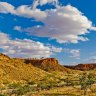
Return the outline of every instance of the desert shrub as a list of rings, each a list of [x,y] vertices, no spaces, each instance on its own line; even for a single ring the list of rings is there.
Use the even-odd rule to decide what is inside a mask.
[[[0,96],[6,96],[8,95],[0,94]]]
[[[39,84],[38,86],[41,90],[45,90],[46,88],[46,90],[50,89],[50,85],[46,84]]]
[[[83,73],[80,78],[81,91],[82,90],[84,90],[84,95],[88,94],[87,93],[87,90],[88,88],[91,89],[92,84],[96,83],[95,82],[94,78],[94,74],[90,73],[89,74],[87,73]]]
[[[18,83],[12,83],[14,84],[10,84],[9,83],[8,88],[13,89],[21,87],[22,85]]]
[[[84,72],[80,78],[80,81],[81,89],[91,88],[91,85],[95,83],[94,76],[94,74],[90,73],[89,74],[85,73]]]
[[[27,84],[32,85],[36,84],[36,82],[34,81],[28,81]]]
[[[26,86],[21,87],[16,90],[14,90],[13,89],[12,94],[23,95],[29,92],[34,91],[34,88],[33,88],[28,85],[24,85]]]
[[[49,80],[51,81],[43,81],[39,83],[37,87],[41,89],[42,90],[47,89],[45,90],[49,90],[49,89],[54,87],[58,87],[58,83],[57,82],[56,83],[54,79],[54,81]]]
[[[44,80],[40,82],[39,81],[37,88],[38,86],[41,90],[48,89],[52,88],[57,86],[57,81],[56,83],[54,79],[54,81],[51,79],[46,79],[48,80]]]
[[[49,82],[50,88],[57,87],[59,83],[55,81],[51,81]]]
[[[94,80],[95,76],[93,73],[89,73],[87,77],[88,78],[87,83],[87,84],[91,90],[92,83],[93,85],[95,82],[95,78]]]

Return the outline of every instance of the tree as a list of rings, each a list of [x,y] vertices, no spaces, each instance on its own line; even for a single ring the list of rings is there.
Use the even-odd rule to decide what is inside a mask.
[[[83,73],[81,77],[80,76],[80,80],[81,90],[84,90],[84,96],[86,95],[87,91],[87,82],[86,84],[87,77],[87,73]]]
[[[84,96],[87,94],[87,90],[88,88],[91,89],[92,83],[93,85],[95,81],[94,78],[94,74],[90,73],[89,74],[85,72],[84,72],[80,78],[81,91],[82,90],[84,90]]]
[[[93,73],[89,73],[87,79],[88,77],[87,84],[91,90],[92,83],[93,85],[95,82],[94,78],[94,74]]]

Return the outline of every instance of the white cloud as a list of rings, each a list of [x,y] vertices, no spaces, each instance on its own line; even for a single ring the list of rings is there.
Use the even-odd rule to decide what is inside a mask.
[[[48,44],[45,45],[49,47],[50,47],[52,52],[59,53],[63,51],[63,48],[61,47],[56,47],[48,43]]]
[[[22,30],[21,26],[14,26],[14,28],[13,29],[17,31],[22,31]]]
[[[51,46],[52,51],[55,52],[60,53],[62,50],[62,48],[58,48],[53,46]]]
[[[44,4],[48,3],[48,0],[40,0],[40,5],[44,5]]]
[[[83,14],[76,8],[70,5],[64,6],[59,6],[55,8],[57,9],[50,9],[43,11],[37,8],[38,4],[40,4],[42,5],[47,3],[54,2],[55,0],[40,0],[41,3],[33,4],[35,7],[36,8],[32,8],[32,6],[24,5],[22,5],[16,8],[12,5],[6,2],[0,2],[0,13],[9,13],[20,16],[28,18],[34,18],[41,21],[43,24],[44,22],[44,26],[38,26],[40,27],[34,26],[36,27],[30,27],[26,29],[25,29],[21,31],[25,31],[32,35],[34,35],[40,37],[48,37],[50,39],[55,39],[57,42],[62,43],[78,43],[80,41],[87,41],[88,39],[88,38],[84,36],[88,33],[89,33],[88,30],[96,30],[96,27],[93,26],[91,21]],[[59,1],[57,0],[55,1],[57,2]]]
[[[10,13],[14,13],[15,11],[14,12],[15,8],[13,5],[12,5],[6,2],[0,2],[0,13],[7,13],[5,14]]]
[[[91,31],[92,30],[96,31],[96,27],[92,26],[94,27],[91,27]]]
[[[52,53],[56,52],[55,48],[54,50],[52,49],[50,48],[52,47],[47,46],[46,47],[43,43],[34,41],[29,39],[22,39],[24,40],[18,39],[12,40],[7,34],[0,32],[0,48],[3,49],[3,53],[4,53],[10,56],[15,57],[20,57],[33,58],[31,57],[35,58],[36,56],[36,58],[45,57],[51,57],[49,56],[53,54]],[[57,51],[57,52],[61,52],[59,51]],[[58,47],[57,49],[59,50]]]
[[[63,43],[78,43],[78,41],[86,41],[89,39],[83,35],[85,35],[90,32],[87,31],[89,30],[93,30],[96,28],[94,26],[94,29],[92,27],[92,22],[88,20],[88,18],[81,13],[78,9],[70,5],[66,5],[68,6],[59,7],[55,9],[48,10],[45,12],[49,15],[44,19],[42,21],[44,24],[44,26],[36,27],[30,27],[22,31],[30,32],[29,33],[29,34],[41,37],[47,37],[51,39],[55,39],[58,41],[56,42]]]
[[[40,0],[40,5],[44,5],[48,3],[54,3],[52,4],[56,5],[58,4],[58,0]]]
[[[96,56],[92,56],[86,60],[88,64],[89,63],[96,63]]]
[[[32,7],[25,5],[21,5],[23,6],[19,6],[15,11],[16,11],[16,15],[18,15],[24,17],[31,18],[35,18],[39,20],[43,19],[48,15],[43,11],[42,11],[39,9],[34,9],[33,11]]]
[[[33,9],[37,8],[38,5],[42,5],[40,6],[47,4],[47,3],[51,3],[56,6],[57,4],[58,6],[58,0],[34,0],[33,5],[32,3],[33,7],[32,5]]]
[[[72,49],[72,51],[71,49],[69,53],[72,55],[69,57],[78,58],[79,60],[80,56],[80,50],[78,49]]]
[[[63,50],[64,53],[68,53],[69,55],[69,57],[73,58],[80,59],[80,49],[63,49]]]
[[[44,11],[40,11],[42,10],[35,8],[37,9],[34,9],[33,11],[32,6],[24,5],[22,5],[16,8],[12,5],[6,2],[0,2],[0,13],[3,13],[8,14],[8,13],[20,16],[28,18],[35,18],[39,20],[44,19],[47,15]]]

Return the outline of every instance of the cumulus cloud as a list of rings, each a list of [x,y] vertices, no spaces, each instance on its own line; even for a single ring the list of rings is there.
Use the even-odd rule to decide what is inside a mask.
[[[45,26],[41,26],[29,27],[25,29],[23,29],[21,30],[27,32],[31,35],[32,35],[40,37],[48,37],[49,39],[53,39],[60,43],[78,43],[80,41],[86,41],[89,39],[85,36],[88,32],[89,34],[88,30],[96,30],[96,27],[93,26],[91,21],[83,14],[76,8],[70,5],[65,6],[61,6],[58,4],[58,0],[36,0],[35,4],[34,2],[33,5],[34,6],[22,5],[16,8],[12,5],[6,2],[0,2],[0,13],[5,13],[5,14],[9,13],[20,16],[28,18],[34,18],[41,21],[44,25]],[[54,9],[48,9],[44,11],[42,11],[36,7],[39,5],[43,5],[50,2],[52,3],[57,2],[58,5],[59,6]]]
[[[64,53],[68,53],[69,55],[69,57],[73,58],[80,59],[80,49],[63,49],[63,50]]]
[[[15,11],[16,15],[18,15],[24,17],[31,18],[35,18],[39,20],[44,19],[47,15],[47,14],[39,9],[35,9],[33,10],[31,6],[23,5],[21,6],[19,6]]]
[[[56,52],[56,49],[54,46],[55,49],[50,48],[52,47],[46,46],[42,43],[37,41],[38,42],[28,39],[22,39],[24,40],[18,39],[12,40],[8,35],[2,32],[0,32],[0,48],[4,51],[2,52],[10,56],[15,57],[22,57],[33,58],[31,57],[35,58],[46,57],[51,57],[49,56],[53,54],[51,53],[57,52],[61,52],[59,50],[59,48],[56,48],[58,49]]]
[[[35,18],[39,20],[44,19],[47,15],[47,14],[39,9],[35,8],[33,11],[32,6],[24,5],[22,5],[16,8],[12,5],[6,2],[0,2],[0,13],[8,14],[8,13],[20,16],[28,18]]]
[[[12,5],[6,2],[0,2],[0,13],[7,13],[5,14],[10,13],[15,13],[15,10],[14,12],[15,8],[13,5]]]
[[[55,9],[47,10],[46,13],[48,14],[46,18],[41,21],[44,23],[44,26],[38,26],[40,27],[34,26],[36,27],[30,27],[22,31],[30,32],[29,33],[29,34],[41,37],[48,37],[48,38],[57,40],[57,42],[62,43],[78,43],[78,41],[86,41],[89,39],[83,35],[85,35],[90,32],[87,31],[89,30],[93,30],[96,28],[94,27],[93,29],[92,24],[93,23],[76,8],[70,5],[66,5],[68,6],[59,7]]]

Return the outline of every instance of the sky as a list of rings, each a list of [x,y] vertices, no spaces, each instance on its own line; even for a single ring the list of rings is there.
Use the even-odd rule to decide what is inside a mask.
[[[56,58],[58,59],[60,64],[67,65],[72,65],[82,63],[96,63],[96,14],[94,13],[96,10],[96,1],[94,0],[43,0],[0,0],[0,52],[1,52],[10,56],[10,57],[29,58],[43,58],[41,57],[48,58]]]

